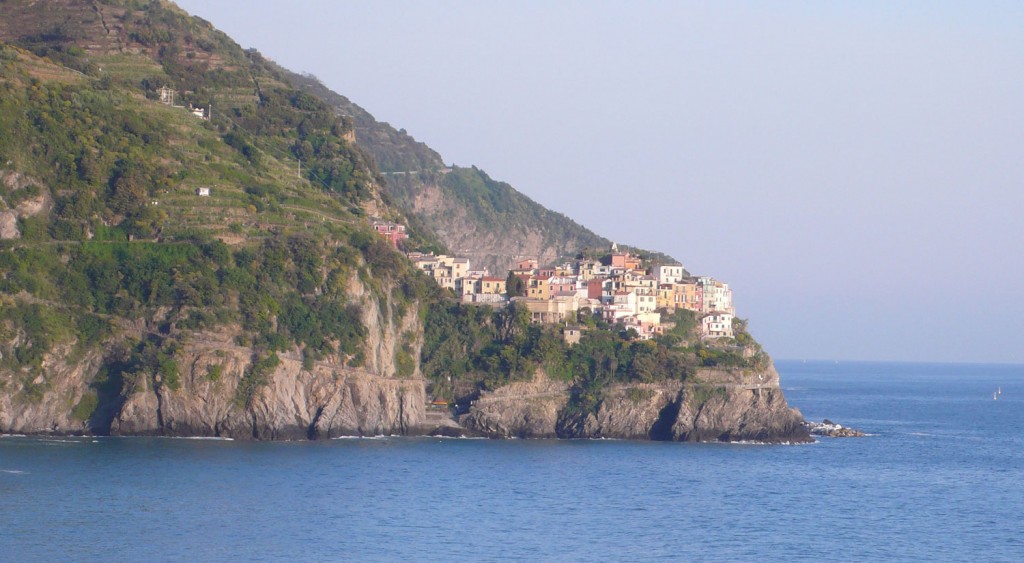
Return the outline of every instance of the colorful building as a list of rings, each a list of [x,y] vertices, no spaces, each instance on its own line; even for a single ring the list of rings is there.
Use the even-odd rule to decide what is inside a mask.
[[[373,221],[373,229],[391,243],[393,247],[398,248],[400,242],[408,238],[405,226],[391,222],[379,221]]]

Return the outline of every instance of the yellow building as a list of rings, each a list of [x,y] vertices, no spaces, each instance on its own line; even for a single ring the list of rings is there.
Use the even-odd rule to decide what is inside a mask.
[[[674,284],[662,284],[657,291],[657,307],[660,309],[666,309],[673,312],[677,306],[676,300],[677,296]]]
[[[479,293],[484,294],[504,294],[506,291],[506,279],[495,277],[482,277],[479,283]]]
[[[534,277],[531,278],[527,288],[527,297],[540,300],[547,300],[551,298],[551,286],[548,279]]]
[[[674,285],[676,308],[680,308],[700,312],[702,308],[702,288],[696,283],[681,283]]]
[[[577,299],[571,298],[560,298],[548,300],[532,299],[529,298],[516,301],[526,308],[530,315],[532,323],[549,324],[563,322],[579,310],[579,303]]]

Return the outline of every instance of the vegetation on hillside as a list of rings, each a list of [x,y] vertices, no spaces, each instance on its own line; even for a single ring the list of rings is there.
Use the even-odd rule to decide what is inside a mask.
[[[78,46],[106,40],[88,37],[90,21],[63,16],[59,10],[93,10],[88,2],[28,14],[42,22],[58,21],[56,31],[23,35],[0,48],[0,212],[11,212],[22,202],[39,200],[39,210],[17,215],[17,237],[0,242],[0,365],[26,400],[40,397],[49,384],[43,365],[48,353],[68,345],[74,354],[98,350],[104,361],[94,383],[97,396],[75,408],[82,418],[117,394],[131,392],[140,377],[175,390],[181,382],[177,353],[195,331],[229,327],[238,344],[251,347],[254,361],[237,393],[244,404],[258,387],[281,351],[300,350],[307,366],[324,357],[355,367],[366,357],[365,301],[347,294],[351,281],[358,278],[380,305],[379,315],[401,317],[415,304],[435,299],[440,290],[371,229],[365,209],[402,219],[379,191],[379,180],[370,162],[351,141],[351,123],[339,118],[319,99],[288,86],[256,52],[246,52],[207,25],[162,2],[123,2],[123,39],[142,49],[142,54],[91,52]],[[159,89],[166,85],[177,94],[175,104],[215,105],[213,120],[198,119],[187,109],[159,103]],[[198,197],[197,187],[209,187],[210,197]],[[294,174],[301,159],[303,178]]]
[[[356,368],[367,356],[368,314],[395,322],[417,307],[425,327],[420,365],[439,394],[455,399],[466,387],[476,391],[531,377],[538,368],[573,385],[575,404],[591,409],[611,382],[683,379],[698,365],[750,366],[764,358],[742,354],[755,345],[739,324],[736,341],[709,348],[693,338],[694,316],[676,313],[676,327],[657,342],[637,342],[622,330],[585,315],[578,320],[589,328],[578,345],[568,346],[555,327],[531,324],[520,307],[500,311],[451,303],[439,288],[370,228],[370,213],[409,224],[415,247],[443,250],[424,218],[405,218],[385,192],[372,159],[351,141],[354,128],[364,127],[387,137],[369,148],[388,168],[418,167],[419,173],[390,176],[391,195],[407,209],[417,182],[435,182],[485,230],[499,232],[515,227],[539,232],[554,246],[570,240],[597,247],[608,242],[562,215],[549,211],[475,167],[442,171],[437,153],[365,115],[339,116],[315,88],[295,89],[288,75],[253,51],[245,51],[220,32],[164,2],[139,0],[54,3],[8,2],[12,20],[34,22],[0,44],[0,211],[9,215],[26,202],[40,202],[35,212],[17,212],[17,236],[0,243],[0,385],[13,384],[25,400],[38,400],[49,386],[46,355],[59,350],[74,358],[90,352],[103,357],[89,397],[73,407],[80,420],[142,384],[179,389],[184,367],[177,364],[181,349],[197,331],[225,329],[253,354],[234,399],[247,405],[285,352],[301,352],[306,370],[323,357]],[[416,373],[415,335],[405,335],[395,353],[396,375],[406,377]],[[198,119],[186,108],[160,102],[163,87],[174,90],[177,104],[214,108],[211,120]],[[373,299],[356,299],[348,290],[357,280]],[[219,380],[222,371],[211,365],[208,380]]]
[[[434,385],[435,394],[450,400],[461,400],[479,390],[492,390],[512,382],[531,380],[539,368],[553,378],[571,383],[574,400],[583,411],[596,408],[609,384],[686,380],[697,367],[726,367],[765,368],[767,359],[745,331],[745,322],[737,323],[737,338],[702,343],[694,312],[682,310],[666,314],[667,325],[672,327],[664,336],[648,341],[637,340],[620,326],[610,325],[583,310],[577,320],[583,331],[579,343],[570,345],[563,338],[560,325],[531,324],[527,311],[514,303],[505,309],[496,310],[486,307],[441,302],[432,305],[426,317],[422,370]],[[757,353],[743,353],[748,348]]]

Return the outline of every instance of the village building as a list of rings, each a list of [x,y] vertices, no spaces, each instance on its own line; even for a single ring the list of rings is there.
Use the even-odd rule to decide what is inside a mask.
[[[526,296],[532,299],[546,300],[551,298],[551,286],[549,282],[550,278],[542,278],[538,276],[534,276],[529,279]]]
[[[466,277],[456,278],[454,284],[454,290],[457,296],[463,296],[477,294],[481,293],[482,285],[482,276],[468,276]]]
[[[381,221],[374,221],[372,225],[374,230],[380,235],[390,242],[393,247],[398,248],[400,242],[408,238],[405,226],[391,222]]]
[[[556,266],[550,265],[544,265],[546,266],[541,266],[536,269],[536,276],[543,279],[548,279],[556,276],[558,269]]]
[[[532,272],[538,268],[538,260],[530,258],[531,259],[527,259],[519,260],[516,264],[515,270],[523,271],[528,272]]]
[[[642,340],[648,340],[663,334],[665,328],[661,325],[659,313],[642,313],[640,314],[622,319],[623,330],[628,330],[633,329],[637,334],[637,339]]]
[[[696,312],[702,312],[704,307],[702,286],[696,283],[690,282],[686,282],[674,285],[677,307]]]
[[[613,323],[627,317],[633,317],[638,313],[637,298],[636,294],[628,291],[619,291],[612,294],[610,302],[605,302],[602,308],[602,312],[604,319],[608,322]]]
[[[505,295],[499,294],[489,294],[478,293],[472,294],[462,295],[461,300],[463,303],[467,303],[481,305],[485,305],[493,307],[505,307],[508,303],[508,299]]]
[[[549,294],[553,295],[557,293],[570,291],[575,293],[576,289],[576,277],[552,277],[546,282],[549,286]]]
[[[651,295],[634,292],[636,296],[637,313],[649,313],[654,312],[657,308],[657,300],[656,295],[651,294]]]
[[[579,309],[579,301],[574,298],[565,298],[560,297],[549,299],[515,298],[511,301],[521,304],[530,314],[531,322],[541,324],[551,324],[565,321],[575,314]]]
[[[407,254],[417,267],[431,275],[440,286],[452,289],[462,302],[499,307],[515,302],[527,309],[531,322],[546,324],[570,322],[582,311],[600,316],[607,322],[635,331],[637,338],[645,340],[662,335],[666,329],[659,311],[673,311],[681,308],[700,313],[700,333],[707,338],[733,337],[732,321],[736,317],[729,285],[709,277],[690,278],[680,264],[665,264],[654,267],[648,274],[639,258],[613,249],[602,263],[592,260],[581,260],[575,263],[539,266],[534,258],[521,260],[508,272],[523,281],[525,295],[509,299],[506,294],[508,277],[490,276],[486,270],[470,270],[469,260],[452,256],[415,253]],[[579,327],[565,327],[561,332],[568,343],[579,342]]]
[[[506,292],[506,278],[490,277],[484,277],[480,279],[480,290],[476,293],[487,294],[491,294],[504,295]]]
[[[732,326],[734,315],[726,312],[714,312],[701,317],[701,323],[702,335],[706,338],[734,337]]]
[[[557,277],[575,277],[578,270],[576,265],[570,262],[566,262],[555,267],[555,271],[554,275]]]
[[[585,281],[588,281],[595,278],[598,274],[596,272],[601,265],[599,261],[593,260],[583,260],[577,263],[577,274],[579,278]]]
[[[706,313],[715,312],[724,312],[735,314],[732,302],[732,293],[728,285],[708,277],[700,277],[697,282],[701,287],[703,303],[700,311]]]
[[[571,346],[575,344],[578,344],[582,336],[583,327],[576,325],[568,325],[563,327],[561,332],[564,340],[567,344]]]
[[[439,255],[416,253],[411,253],[407,255],[413,262],[415,266],[433,277],[436,283],[443,288],[451,289],[461,296],[466,288],[462,285],[456,288],[456,281],[465,277],[469,270],[470,264],[468,259],[444,255]]]
[[[665,265],[659,265],[654,268],[653,274],[659,284],[677,284],[682,281],[684,274],[684,267],[680,264],[669,264]]]

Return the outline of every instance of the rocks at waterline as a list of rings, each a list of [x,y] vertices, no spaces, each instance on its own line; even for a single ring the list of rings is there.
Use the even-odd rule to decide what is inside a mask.
[[[866,434],[859,430],[852,428],[843,426],[828,419],[825,419],[821,422],[805,421],[804,425],[811,434],[815,436],[836,437],[862,437]]]

